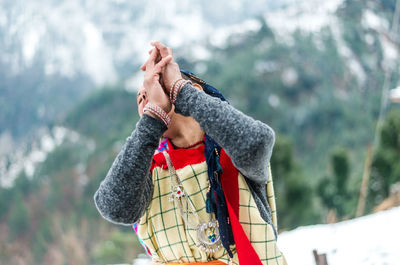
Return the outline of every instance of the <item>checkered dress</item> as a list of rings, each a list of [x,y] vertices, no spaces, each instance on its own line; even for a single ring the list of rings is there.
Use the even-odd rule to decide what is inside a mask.
[[[154,262],[164,263],[175,262],[206,262],[212,260],[219,260],[228,264],[229,258],[227,251],[222,247],[215,253],[207,254],[196,247],[197,239],[197,229],[188,228],[174,203],[169,200],[171,193],[170,175],[168,170],[160,167],[154,167],[152,173],[154,188],[152,201],[139,222],[137,233],[141,239],[150,251]],[[263,220],[243,175],[239,172],[238,180],[239,188],[239,220],[245,232],[253,247],[258,254],[263,264],[275,265],[286,264],[284,257],[277,247],[276,240],[272,226]],[[191,164],[176,170],[186,193],[194,206],[201,219],[208,221],[210,216],[206,211],[205,203],[208,184],[207,165],[205,161],[197,164]],[[275,201],[272,182],[272,174],[270,177],[267,186],[268,201],[272,212],[273,224],[277,224]],[[231,248],[234,255],[233,264],[239,264],[235,248]]]

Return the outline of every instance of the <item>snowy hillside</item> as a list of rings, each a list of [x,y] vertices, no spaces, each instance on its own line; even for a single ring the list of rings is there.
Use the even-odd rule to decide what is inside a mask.
[[[203,59],[207,54],[202,46],[208,41],[215,45],[221,46],[226,38],[232,33],[249,30],[257,30],[259,25],[253,21],[254,17],[262,15],[278,37],[278,41],[290,42],[294,30],[298,29],[315,33],[325,26],[331,26],[341,52],[357,75],[361,83],[365,81],[365,74],[349,48],[342,43],[342,30],[336,20],[336,12],[344,0],[324,1],[293,1],[289,0],[273,1],[266,0],[248,1],[203,1],[199,2],[170,0],[167,5],[160,0],[144,1],[111,0],[102,2],[77,0],[67,1],[5,1],[0,2],[0,32],[3,39],[0,43],[1,50],[0,61],[10,66],[11,71],[18,73],[31,65],[36,59],[44,62],[46,74],[61,74],[72,78],[80,73],[90,76],[96,85],[100,85],[129,77],[134,69],[144,60],[150,41],[156,39],[164,41],[173,47],[180,47],[190,44],[190,54]],[[388,22],[367,8],[363,17],[365,27],[380,31],[388,29]],[[382,39],[386,57],[398,57],[395,51],[386,40]],[[286,8],[278,8],[285,4]]]
[[[158,0],[146,1],[142,0],[136,1],[115,0],[97,1],[90,0],[52,1],[47,0],[33,1],[23,1],[5,0],[0,2],[0,32],[3,39],[0,43],[1,50],[0,61],[11,66],[11,70],[15,73],[22,71],[31,65],[35,59],[44,60],[46,74],[60,73],[73,78],[77,73],[83,73],[89,75],[97,85],[112,82],[123,75],[126,67],[139,65],[143,60],[151,40],[160,39],[175,47],[190,43],[201,41],[216,29],[240,23],[247,19],[261,14],[267,10],[277,6],[285,1],[271,1],[267,0],[247,1],[170,1],[166,2]]]
[[[349,264],[356,265],[360,264],[367,265],[397,265],[400,261],[399,243],[400,233],[399,223],[400,217],[400,207],[396,207],[391,209],[355,219],[334,224],[320,225],[316,225],[298,228],[294,230],[280,234],[278,242],[280,248],[284,253],[289,264],[300,265],[306,265],[315,264],[312,252],[314,248],[320,253],[327,253],[328,265],[344,265]]]
[[[68,102],[74,98],[69,96],[77,92],[69,87],[63,88],[58,84],[49,82],[53,76],[61,75],[67,79],[79,80],[79,75],[87,76],[95,84],[90,87],[101,86],[105,84],[127,79],[125,85],[136,90],[144,77],[138,68],[146,57],[150,41],[156,39],[162,40],[174,47],[187,45],[189,53],[194,50],[193,56],[204,59],[209,55],[200,44],[209,38],[217,45],[221,45],[230,32],[234,32],[258,29],[259,23],[247,19],[260,14],[271,8],[276,7],[277,3],[267,0],[247,1],[220,1],[211,5],[211,1],[169,1],[167,5],[164,1],[154,0],[148,1],[140,0],[136,1],[114,0],[102,1],[82,0],[60,1],[43,0],[31,1],[0,0],[0,68],[5,70],[4,76],[10,77],[11,81],[1,81],[9,86],[4,91],[0,84],[0,102],[3,98],[11,105],[0,110],[18,109],[25,118],[29,112],[37,112],[39,117],[46,116],[62,90],[68,89]],[[23,170],[33,173],[33,161],[41,161],[45,159],[46,148],[33,148],[32,154],[26,154],[25,146],[19,147],[10,125],[0,126],[0,186],[10,186],[15,177]],[[38,65],[42,66],[45,73],[42,77],[35,72],[37,80],[19,87],[18,80],[26,78],[23,74],[29,69]],[[10,95],[16,95],[15,91],[27,91],[22,93],[31,99],[33,111],[18,106]],[[46,101],[45,97],[39,96],[36,101],[33,95],[42,93],[55,100]],[[73,88],[82,91],[83,83],[78,81]],[[39,133],[38,139],[46,139],[48,135]],[[27,78],[34,80],[31,75]]]
[[[4,108],[14,115],[26,117],[28,113],[37,113],[38,120],[50,120],[58,114],[57,96],[61,95],[60,91],[67,91],[68,96],[79,93],[71,90],[83,91],[78,75],[88,76],[96,87],[122,80],[124,86],[129,89],[138,89],[143,77],[137,66],[146,58],[150,40],[159,39],[166,42],[173,47],[182,47],[177,51],[184,51],[185,57],[194,57],[200,59],[206,59],[212,55],[205,47],[208,41],[222,49],[230,34],[259,30],[262,24],[255,17],[261,15],[274,33],[277,42],[292,43],[294,36],[293,31],[300,30],[312,33],[316,48],[324,50],[321,31],[324,28],[329,28],[341,57],[345,62],[345,66],[357,79],[360,87],[368,82],[368,72],[379,66],[379,50],[374,46],[381,47],[384,61],[388,66],[399,60],[399,52],[395,45],[386,38],[384,33],[389,30],[389,23],[385,17],[377,13],[368,1],[362,16],[362,29],[369,33],[361,35],[368,49],[378,51],[365,59],[363,55],[357,54],[345,38],[344,29],[337,16],[337,10],[343,4],[343,0],[324,1],[312,0],[284,0],[274,3],[270,0],[244,1],[209,1],[196,2],[173,0],[166,4],[159,0],[143,1],[110,0],[101,2],[90,0],[52,1],[48,0],[26,1],[5,0],[0,2],[0,66],[4,65],[7,77],[15,74],[16,78],[4,83],[9,85],[9,95],[5,93],[4,102],[10,102]],[[13,143],[13,130],[3,133],[2,128],[10,128],[9,123],[0,128],[0,172],[4,175],[16,175],[20,170],[11,170],[3,165],[8,163],[3,156],[16,148]],[[29,75],[21,77],[17,75],[33,65],[35,61],[44,66],[45,75],[33,74],[37,81]],[[18,91],[30,98],[31,108],[19,107],[10,95],[18,94],[13,91]],[[59,74],[73,80],[77,78],[77,84],[60,86],[66,82],[49,83],[50,77]],[[282,76],[285,84],[291,86],[298,79],[298,73],[289,68]],[[19,87],[18,79],[35,80],[31,83]],[[277,97],[270,96],[271,105],[277,106]],[[61,97],[63,102],[68,102],[72,99]],[[27,119],[22,124],[36,123]],[[286,8],[276,8],[287,2]],[[268,42],[260,45],[268,48]],[[51,112],[52,107],[57,110]]]

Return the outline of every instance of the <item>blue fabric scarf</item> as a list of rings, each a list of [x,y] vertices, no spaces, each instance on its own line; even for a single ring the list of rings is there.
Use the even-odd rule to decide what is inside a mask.
[[[206,203],[206,211],[209,213],[214,213],[219,223],[219,231],[223,247],[226,249],[230,257],[234,257],[229,246],[235,244],[232,229],[229,220],[229,216],[226,201],[220,180],[220,176],[222,172],[222,168],[220,162],[220,155],[221,147],[210,137],[206,133],[205,138],[205,156],[208,169],[208,175],[210,186],[210,190],[207,194]],[[186,70],[181,70],[181,72],[187,76],[193,81],[201,85],[205,93],[209,95],[220,99],[229,103],[217,89],[199,78],[192,73]]]

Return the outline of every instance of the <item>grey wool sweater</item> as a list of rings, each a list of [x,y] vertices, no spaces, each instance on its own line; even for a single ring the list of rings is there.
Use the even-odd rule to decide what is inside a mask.
[[[268,176],[268,166],[275,140],[275,133],[269,126],[244,114],[230,105],[197,89],[190,84],[186,84],[179,93],[175,105],[175,112],[185,116],[192,116],[200,125],[202,129],[222,147],[231,159],[234,165],[244,176],[262,217],[267,223],[272,224],[270,208],[267,201],[265,187]],[[158,146],[159,140],[162,135],[167,129],[163,122],[148,115],[143,114],[132,133],[126,141],[94,195],[95,204],[102,217],[115,224],[130,225],[136,222],[142,216],[152,200],[153,189],[152,176],[150,169],[153,155]]]

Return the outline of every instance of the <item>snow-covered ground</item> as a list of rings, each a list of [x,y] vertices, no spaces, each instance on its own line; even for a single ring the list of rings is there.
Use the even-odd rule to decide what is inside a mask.
[[[315,264],[312,252],[315,248],[319,254],[326,253],[329,265],[344,265],[348,264],[355,265],[361,264],[366,265],[396,265],[400,264],[400,229],[399,225],[400,217],[400,206],[389,210],[334,224],[317,225],[302,227],[280,234],[278,244],[290,265],[308,265]]]
[[[285,256],[289,265],[314,265],[315,263],[312,251],[316,249],[320,255],[323,253],[327,254],[328,265],[400,265],[400,229],[399,225],[400,217],[400,206],[389,210],[334,224],[316,225],[301,227],[294,230],[279,234],[278,245]],[[149,259],[145,254],[133,261],[133,265],[145,265],[149,264]]]

